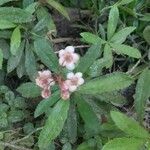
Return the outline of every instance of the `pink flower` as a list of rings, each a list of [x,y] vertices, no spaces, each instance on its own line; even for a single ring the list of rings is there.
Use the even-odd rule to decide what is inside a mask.
[[[61,95],[62,99],[66,100],[70,98],[70,94],[68,84],[67,86],[66,81],[63,81],[60,86],[61,90]]]
[[[82,77],[82,73],[81,72],[75,73],[75,74],[71,72],[72,73],[68,73],[67,76],[66,84],[68,85],[68,87],[69,91],[72,92],[76,91],[78,87],[84,83],[84,79]]]
[[[51,92],[49,88],[46,88],[42,90],[41,95],[43,98],[49,98],[51,96]]]
[[[73,46],[67,46],[64,50],[60,50],[59,53],[59,63],[61,66],[65,66],[67,69],[72,70],[75,68],[75,64],[77,63],[79,59],[79,55],[74,52],[75,51]]]
[[[36,84],[40,87],[46,89],[47,88],[48,90],[48,87],[55,84],[55,83],[52,76],[50,71],[48,70],[44,70],[46,71],[39,71],[38,73],[38,77],[36,79]]]

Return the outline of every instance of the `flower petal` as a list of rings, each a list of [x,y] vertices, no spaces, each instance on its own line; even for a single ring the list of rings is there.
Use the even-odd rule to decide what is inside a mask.
[[[77,72],[75,75],[76,77],[81,78],[82,78],[83,74],[81,72]]]
[[[65,49],[65,51],[73,53],[75,50],[73,46],[67,46]]]
[[[78,85],[82,85],[84,83],[84,79],[83,78],[79,78],[78,83]]]
[[[63,49],[59,51],[59,57],[62,57],[64,55],[65,51],[65,49],[64,51]]]
[[[66,68],[69,70],[73,70],[75,67],[76,66],[72,63],[68,63],[67,65],[66,63]]]
[[[69,86],[69,91],[72,92],[76,91],[77,87],[78,86],[76,86],[72,85],[74,86]]]
[[[74,73],[72,72],[71,72],[67,74],[67,79],[70,79],[74,77]]]
[[[77,54],[73,54],[73,59],[74,63],[77,63],[79,59],[79,55]]]

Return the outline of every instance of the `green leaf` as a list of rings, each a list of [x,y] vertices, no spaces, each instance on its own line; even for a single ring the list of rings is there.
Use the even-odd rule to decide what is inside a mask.
[[[67,11],[66,12],[66,8],[62,5],[56,1],[54,0],[47,0],[47,3],[53,7],[58,11],[60,12],[58,13],[60,13],[69,20],[70,20],[70,18]]]
[[[80,144],[77,148],[77,150],[95,150],[96,146],[96,141],[93,139],[89,139],[89,140]]]
[[[6,59],[8,59],[10,55],[10,49],[9,45],[6,40],[2,39],[0,41],[0,49],[2,49],[3,53],[3,57]]]
[[[71,144],[67,142],[67,143],[64,144],[62,148],[62,150],[72,150],[72,148]]]
[[[110,42],[118,44],[122,44],[126,39],[129,34],[133,32],[136,28],[134,27],[127,27],[123,29],[114,34],[115,35],[111,38]]]
[[[132,137],[143,138],[149,138],[149,134],[145,129],[140,126],[138,122],[137,122],[133,119],[128,117],[122,113],[121,113],[117,111],[111,111],[111,117],[115,123],[118,128],[127,134]]]
[[[83,32],[80,34],[85,41],[92,44],[98,43],[101,44],[105,43],[106,41],[103,40],[98,36],[89,32]]]
[[[149,45],[150,45],[150,25],[146,27],[143,32],[144,39],[146,40]]]
[[[118,5],[125,5],[130,3],[135,0],[120,0],[122,1],[118,2]]]
[[[103,150],[128,150],[126,149],[135,150],[140,150],[144,144],[144,140],[143,140],[136,138],[128,138],[124,137],[122,138],[116,138],[112,140],[111,140],[107,143],[106,143],[102,149]]]
[[[139,50],[135,48],[122,44],[116,44],[112,43],[114,44],[111,43],[110,44],[113,48],[114,51],[119,54],[124,54],[134,58],[141,58],[141,54]]]
[[[80,72],[81,71],[83,73],[85,73],[94,62],[100,55],[101,53],[101,45],[100,44],[96,44],[96,45],[91,46],[86,53],[81,59],[78,65],[76,70]]]
[[[30,47],[29,43],[26,43],[25,59],[25,65],[26,71],[31,81],[34,81],[37,75],[37,70],[35,57],[31,47]]]
[[[101,128],[99,128],[101,123],[100,121],[93,110],[92,109],[90,105],[83,99],[84,98],[80,96],[82,95],[76,95],[74,98],[77,103],[78,110],[83,120],[84,120],[85,126],[90,132],[90,133],[94,135],[95,134],[99,133],[99,129]]]
[[[66,121],[66,125],[65,123],[67,130],[66,128],[67,132],[67,137],[69,142],[73,144],[76,142],[77,138],[77,113],[75,104],[71,101],[70,108],[69,109],[68,116]]]
[[[34,3],[34,0],[23,0],[22,4],[23,2],[23,8],[26,8],[33,3]]]
[[[19,8],[11,7],[0,7],[0,20],[3,20],[4,19],[13,23],[22,23],[31,22],[32,20],[32,16],[30,12],[29,14],[29,12]]]
[[[2,69],[3,59],[3,52],[0,48],[0,69]]]
[[[61,100],[56,103],[58,104],[56,104],[47,120],[45,125],[43,129],[40,134],[38,144],[39,148],[42,150],[48,146],[52,141],[53,140],[58,136],[62,129],[64,125],[65,121],[66,120],[69,108],[69,101],[68,101]]]
[[[108,40],[110,40],[114,34],[117,27],[118,22],[119,18],[119,11],[116,5],[115,5],[113,6],[112,6],[111,10],[110,10],[108,22],[107,32],[107,36]]]
[[[20,28],[18,27],[16,28],[15,28],[12,34],[11,39],[10,52],[11,50],[12,55],[16,55],[16,54],[19,49],[21,41],[21,37]]]
[[[40,96],[41,90],[38,86],[31,82],[26,82],[28,83],[23,83],[22,85],[17,88],[17,91],[21,94],[22,94],[23,97],[30,98],[34,98]]]
[[[107,44],[106,44],[104,48],[104,52],[103,56],[104,54],[103,58],[105,61],[106,62],[105,67],[108,68],[112,67],[113,63],[113,56],[111,47]]]
[[[79,88],[78,92],[86,94],[99,94],[107,92],[110,92],[126,88],[127,87],[132,84],[132,78],[131,78],[127,75],[123,73],[119,72],[114,72],[116,73],[109,74],[102,77],[98,79],[99,78],[92,80],[91,80],[86,83]]]
[[[21,41],[23,42],[21,43],[18,51],[15,56],[13,55],[10,56],[7,63],[7,73],[9,73],[15,69],[19,64],[20,61],[23,54],[23,52],[25,45],[25,41]]]
[[[137,116],[140,122],[144,121],[143,120],[144,115],[145,111],[146,102],[150,96],[150,70],[146,69],[145,69],[140,76],[137,83],[135,95],[135,99],[134,104],[135,102],[135,107],[137,114]]]
[[[34,113],[34,116],[35,118],[39,116],[45,112],[48,112],[49,108],[53,105],[60,99],[60,95],[59,92],[54,92],[56,93],[52,94],[52,96],[47,99],[42,100],[38,105]]]
[[[16,27],[17,26],[13,23],[9,21],[5,20],[0,20],[0,29],[8,29]]]
[[[18,1],[16,0],[0,0],[0,5],[2,5],[8,2],[14,1]]]
[[[39,5],[39,3],[37,2],[35,2],[31,4],[27,7],[26,8],[25,10],[32,14],[35,12]]]
[[[53,50],[52,46],[50,44],[47,40],[43,38],[44,39],[39,39],[34,42],[35,51],[38,56],[45,65],[51,70],[55,72],[58,72],[59,67],[58,63],[58,59],[56,55]]]
[[[8,119],[9,121],[13,123],[15,123],[23,120],[25,116],[24,112],[20,110],[11,110],[10,112],[9,110]]]
[[[149,22],[150,20],[150,13],[145,13],[143,17],[141,18],[140,19],[140,20]]]

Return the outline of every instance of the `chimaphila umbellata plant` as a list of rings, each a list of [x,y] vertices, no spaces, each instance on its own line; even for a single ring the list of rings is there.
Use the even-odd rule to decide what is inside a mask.
[[[76,91],[78,87],[84,83],[84,79],[82,77],[82,73],[80,72],[75,73],[75,74],[72,72],[67,73],[66,78],[68,79],[63,79],[62,75],[55,74],[48,70],[43,70],[45,71],[40,71],[38,72],[38,76],[36,79],[36,84],[43,89],[41,93],[41,95],[43,98],[47,98],[51,96],[51,86],[55,85],[56,82],[60,88],[61,94],[61,98],[65,100],[69,99],[70,97],[70,93]],[[59,53],[59,64],[64,67],[65,66],[68,70],[72,70],[75,68],[75,64],[77,63],[79,59],[79,55],[74,52],[75,50],[73,46],[69,46],[64,49],[65,50],[60,50]]]

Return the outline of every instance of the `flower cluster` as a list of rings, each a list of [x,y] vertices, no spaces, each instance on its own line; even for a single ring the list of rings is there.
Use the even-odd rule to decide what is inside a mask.
[[[61,94],[62,99],[67,100],[65,99],[69,99],[71,93],[77,90],[78,87],[84,83],[84,80],[82,76],[82,73],[80,72],[75,73],[71,72],[68,73],[65,80],[60,76],[58,75],[52,75],[51,71],[47,70],[43,71],[39,71],[38,73],[38,77],[36,79],[36,84],[43,89],[41,95],[43,98],[47,98],[51,96],[51,86],[52,86],[56,83],[58,84],[60,88]],[[59,53],[59,64],[64,67],[65,67],[69,70],[73,70],[75,67],[79,59],[79,55],[75,53],[74,47],[73,46],[69,46],[64,49],[65,50],[60,50]]]

